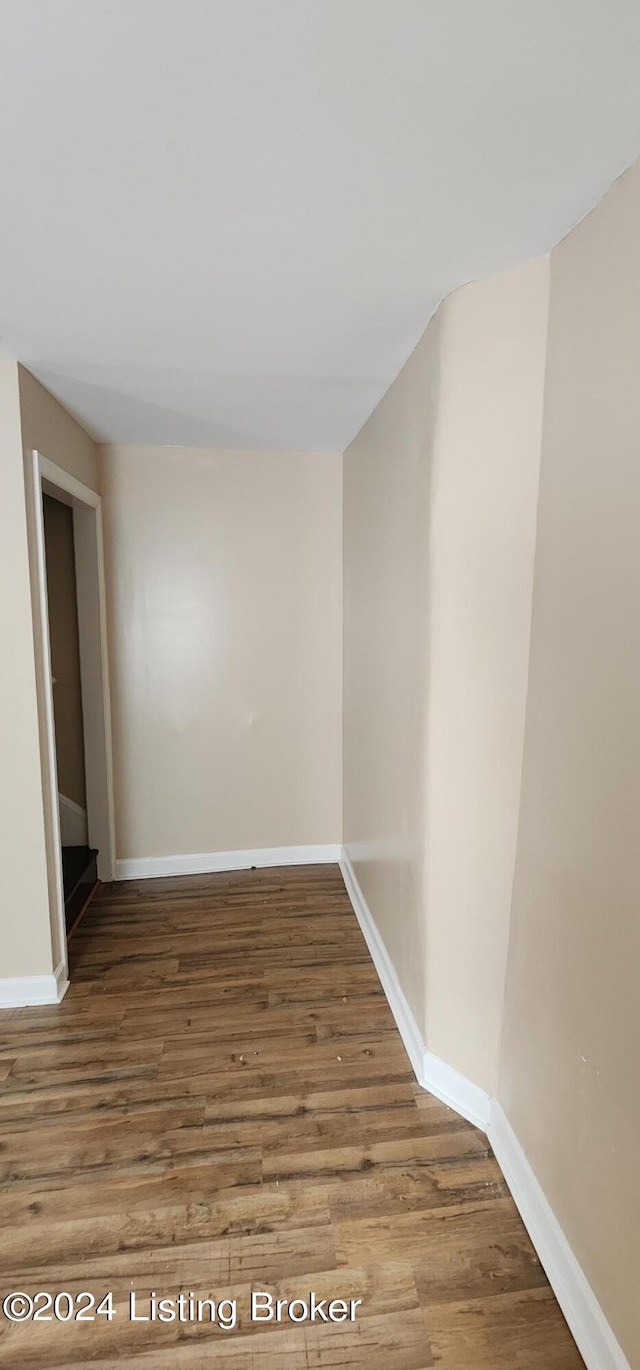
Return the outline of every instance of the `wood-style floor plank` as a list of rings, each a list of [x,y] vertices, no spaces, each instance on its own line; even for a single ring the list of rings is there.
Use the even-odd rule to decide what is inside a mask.
[[[117,1313],[112,1321],[0,1323],[0,1367],[86,1370],[208,1370],[213,1356],[220,1370],[507,1370],[580,1370],[579,1356],[484,1135],[419,1089],[336,867],[308,867],[115,884],[101,887],[71,942],[71,987],[62,1005],[0,1012],[0,1292],[112,1292]],[[142,1309],[151,1294],[237,1300],[237,1327],[227,1331],[206,1321],[132,1322],[127,1315],[132,1288]],[[250,1290],[263,1288],[275,1298],[359,1299],[355,1322],[250,1322]]]

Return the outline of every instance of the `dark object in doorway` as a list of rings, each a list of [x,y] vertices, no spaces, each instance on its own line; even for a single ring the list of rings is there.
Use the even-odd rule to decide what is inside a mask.
[[[97,861],[98,851],[85,846],[63,846],[62,852],[63,883],[65,907],[65,919],[67,935],[70,934],[97,883]]]

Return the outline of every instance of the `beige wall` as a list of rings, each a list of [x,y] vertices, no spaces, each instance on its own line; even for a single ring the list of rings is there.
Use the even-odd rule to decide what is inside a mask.
[[[3,361],[0,365],[0,453],[2,468],[2,497],[0,501],[0,691],[2,706],[0,713],[0,827],[3,855],[0,865],[0,978],[51,973],[52,957],[38,731],[38,716],[30,592],[29,561],[17,364]]]
[[[439,412],[431,482],[431,544],[429,590],[429,673],[427,707],[426,926],[425,1024],[427,1048],[491,1094],[496,1090],[522,765],[540,455],[549,276],[548,258],[458,290],[442,306]]]
[[[18,365],[23,446],[26,454],[35,449],[94,491],[100,493],[99,476],[98,448],[82,427],[34,377],[25,367]]]
[[[29,557],[32,593],[32,622],[36,622],[33,589],[37,581],[36,535],[33,520],[33,477],[31,454],[34,449],[92,489],[99,492],[98,451],[92,440],[67,411],[35,379],[23,366],[18,365],[18,375],[24,470]],[[49,765],[45,721],[45,704],[43,694],[43,671],[40,640],[37,632],[34,639],[34,654],[37,665],[36,678],[41,774],[40,808],[42,809],[42,795],[49,787]],[[60,934],[54,914],[56,870],[52,856],[46,863],[51,920],[49,937],[52,949],[53,968],[57,966],[61,958]],[[49,824],[49,814],[46,810],[44,819],[47,835],[47,851],[53,854],[55,835]]]
[[[490,1092],[496,1084],[523,742],[548,293],[548,262],[540,261],[461,290],[446,300],[402,372],[345,456],[344,839],[360,883],[428,1048]]]
[[[637,1314],[640,1261],[640,1186],[638,1172],[640,1107],[640,165],[620,180],[601,204],[552,254],[549,337],[530,678],[522,798],[499,1097],[555,1212],[632,1365],[640,1365],[640,1325]]]
[[[56,928],[50,925],[50,890],[55,875],[47,861],[42,793],[46,756],[42,703],[35,665],[40,653],[33,631],[32,588],[36,562],[32,507],[31,448],[38,447],[46,456],[95,488],[97,465],[95,445],[75,422],[23,367],[14,362],[0,363],[0,444],[2,456],[3,494],[0,503],[0,637],[2,641],[0,819],[4,857],[0,865],[0,916],[3,920],[0,941],[0,977],[50,974],[61,957]]]
[[[338,842],[341,834],[341,458],[338,454],[254,453],[175,448],[105,447],[102,465],[113,718],[117,854],[119,858]]]
[[[426,807],[425,747],[429,633],[430,481],[439,394],[440,316],[435,318],[393,385],[344,456],[344,844],[415,1018],[424,1027],[426,940],[424,880]]]
[[[83,725],[73,523],[73,509],[46,495],[43,500],[49,630],[52,672],[54,679],[53,689],[58,787],[60,793],[82,807],[86,808]]]

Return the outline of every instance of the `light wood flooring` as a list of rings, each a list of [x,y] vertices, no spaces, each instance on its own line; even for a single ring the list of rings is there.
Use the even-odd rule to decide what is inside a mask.
[[[72,985],[61,1006],[0,1012],[0,1292],[113,1292],[118,1315],[111,1321],[11,1323],[0,1315],[0,1367],[153,1370],[333,1370],[346,1366],[374,1370],[579,1370],[579,1356],[484,1135],[418,1088],[336,867],[307,867],[116,884],[101,888],[71,943]],[[126,1308],[132,1288],[143,1306],[147,1293],[237,1299],[238,1326],[229,1332],[207,1322],[131,1323]],[[354,1323],[251,1324],[248,1319],[251,1289],[291,1298],[361,1299]]]

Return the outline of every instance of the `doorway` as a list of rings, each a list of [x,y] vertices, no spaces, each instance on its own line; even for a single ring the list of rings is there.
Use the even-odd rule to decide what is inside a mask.
[[[35,450],[32,454],[32,512],[36,558],[34,609],[40,714],[42,775],[52,940],[56,975],[62,989],[68,982],[67,939],[96,881],[113,880],[115,851],[111,759],[111,741],[102,542],[101,497]]]
[[[81,668],[79,644],[73,515],[73,508],[49,494],[43,493],[43,508],[49,635],[52,676],[55,742],[66,932],[69,939],[96,886],[98,850],[89,846],[87,813]]]

